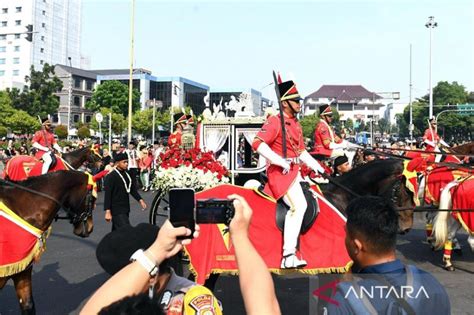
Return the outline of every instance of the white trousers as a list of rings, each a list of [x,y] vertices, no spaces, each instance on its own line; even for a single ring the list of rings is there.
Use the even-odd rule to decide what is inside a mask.
[[[42,169],[42,174],[46,174],[47,173],[52,162],[52,158],[51,157],[50,152],[47,152],[42,155],[43,164]]]
[[[297,241],[306,209],[307,207],[307,203],[299,181],[303,181],[299,172],[298,171],[298,176],[285,194],[283,198],[284,201],[290,208],[285,217],[284,233],[283,256],[294,254],[296,251]]]

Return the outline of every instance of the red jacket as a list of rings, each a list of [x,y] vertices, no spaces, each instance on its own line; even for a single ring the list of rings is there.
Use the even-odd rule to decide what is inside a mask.
[[[340,143],[342,142],[342,139],[337,136],[331,126],[327,124],[327,122],[321,119],[316,127],[314,135],[314,139],[315,143],[314,148],[312,154],[317,154],[329,157],[331,156],[333,150],[329,147],[331,142]]]
[[[54,135],[52,132],[44,130],[38,130],[34,135],[32,141],[33,143],[36,142],[42,145],[51,149],[54,143],[56,143],[56,138],[55,140]],[[39,159],[42,157],[45,152],[46,151],[38,150],[37,151],[35,155],[36,158]]]

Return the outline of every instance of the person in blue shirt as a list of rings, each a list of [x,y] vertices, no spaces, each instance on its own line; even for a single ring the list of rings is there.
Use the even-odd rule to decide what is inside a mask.
[[[356,199],[349,204],[346,210],[347,216],[345,245],[349,255],[354,262],[352,269],[354,280],[338,283],[336,292],[327,308],[327,314],[451,314],[449,298],[443,286],[430,274],[414,266],[403,264],[396,256],[395,250],[398,227],[398,214],[389,201],[379,197],[365,196]]]

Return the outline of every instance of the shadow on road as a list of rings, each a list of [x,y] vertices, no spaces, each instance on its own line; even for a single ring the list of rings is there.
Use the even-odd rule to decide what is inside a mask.
[[[101,285],[108,279],[108,275],[104,273],[97,274],[82,282],[76,283],[69,283],[58,271],[59,267],[59,263],[54,263],[44,266],[39,272],[33,272],[33,293],[38,314],[61,314],[78,313],[79,305],[84,301]],[[0,314],[4,315],[9,314],[19,314],[19,308],[12,281],[1,291]],[[41,290],[35,290],[35,283],[41,283]]]

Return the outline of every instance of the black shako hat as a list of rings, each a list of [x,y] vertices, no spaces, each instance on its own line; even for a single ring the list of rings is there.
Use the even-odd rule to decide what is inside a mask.
[[[129,224],[109,233],[100,241],[96,249],[96,256],[98,261],[101,266],[108,274],[113,275],[130,263],[130,257],[139,249],[145,250],[153,244],[157,237],[159,230],[158,226],[146,223],[141,223],[134,227]]]
[[[122,152],[123,153],[118,153],[114,155],[114,162],[120,162],[118,161],[128,160],[128,156],[127,154]]]
[[[174,114],[173,117],[174,125],[184,123],[186,123],[188,119],[187,115],[183,113],[176,113],[178,114]]]
[[[280,99],[281,101],[292,100],[299,101],[303,98],[301,98],[295,84],[292,80],[284,82],[278,84],[278,86],[280,94]]]
[[[335,159],[334,163],[334,167],[335,169],[339,166],[347,162],[348,162],[348,157],[345,155],[341,156],[340,156]]]
[[[319,114],[320,116],[327,115],[332,115],[332,110],[330,105],[328,105],[324,104],[324,105],[319,106]]]

